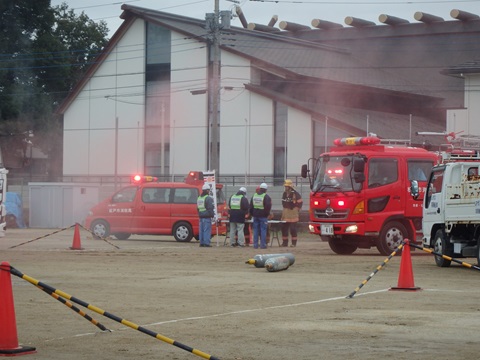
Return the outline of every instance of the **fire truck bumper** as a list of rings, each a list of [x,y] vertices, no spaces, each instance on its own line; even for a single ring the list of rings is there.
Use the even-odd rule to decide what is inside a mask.
[[[312,233],[317,234],[321,236],[350,235],[365,235],[365,227],[363,223],[356,223],[352,222],[348,223],[319,223],[315,222],[309,224],[309,231]]]

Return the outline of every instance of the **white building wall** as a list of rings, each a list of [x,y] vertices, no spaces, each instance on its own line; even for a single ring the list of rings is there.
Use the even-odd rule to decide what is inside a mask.
[[[64,150],[63,169],[64,175],[115,175],[115,162],[117,157],[117,175],[131,175],[143,167],[144,91],[145,76],[145,33],[143,20],[138,19],[116,45],[64,114]],[[118,119],[118,153],[115,155],[116,129],[116,119]]]
[[[208,94],[192,95],[190,91],[207,89],[207,50],[204,43],[198,42],[191,39],[185,39],[184,35],[172,32],[171,41],[172,45],[171,58],[171,98],[170,102],[171,150],[170,156],[171,172],[177,175],[186,174],[191,170],[207,170],[208,112]]]
[[[465,105],[468,110],[468,134],[471,135],[480,136],[480,74],[476,74],[474,75],[469,75],[465,80]]]
[[[472,75],[465,76],[465,98],[464,103],[465,109],[455,109],[447,111],[447,132],[454,132],[461,136],[480,136],[480,92],[478,91],[480,88],[480,74],[476,74]]]
[[[287,137],[287,174],[300,174],[302,164],[305,164],[311,156],[313,146],[312,141],[312,124],[311,115],[291,107],[289,107],[288,110]]]
[[[250,93],[245,89],[244,84],[250,82],[250,61],[227,52],[223,52],[221,62],[220,117],[220,169],[222,174],[241,175],[246,175],[248,172],[248,155],[250,151],[249,134],[249,122],[251,111],[250,99],[251,99]]]
[[[248,142],[247,173],[250,175],[258,175],[273,174],[274,146],[273,138],[274,134],[273,123],[274,109],[272,100],[251,92],[250,96],[249,105],[250,112],[248,119]]]

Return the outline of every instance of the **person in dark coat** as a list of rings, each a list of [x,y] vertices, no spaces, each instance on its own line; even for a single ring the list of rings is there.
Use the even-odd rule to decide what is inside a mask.
[[[262,183],[256,192],[252,197],[250,204],[250,214],[253,218],[253,245],[256,250],[259,244],[258,243],[260,237],[260,249],[266,249],[266,240],[268,224],[268,218],[271,212],[272,202],[270,196],[266,193],[268,187],[266,183]]]

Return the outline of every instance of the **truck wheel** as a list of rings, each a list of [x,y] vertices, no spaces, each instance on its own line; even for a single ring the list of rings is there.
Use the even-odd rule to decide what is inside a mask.
[[[408,237],[408,233],[406,227],[401,223],[397,221],[391,221],[386,224],[381,231],[378,239],[376,245],[379,252],[383,255],[388,256]]]
[[[327,241],[332,251],[340,255],[350,255],[354,253],[357,249],[357,245],[339,238],[331,238]]]
[[[173,231],[173,235],[176,241],[181,242],[189,242],[192,240],[193,236],[193,232],[192,228],[190,224],[186,222],[179,222],[174,226]]]
[[[119,240],[126,240],[132,235],[129,233],[113,233],[115,234],[111,234],[113,235]]]
[[[449,242],[442,229],[440,229],[435,233],[434,244],[434,251],[437,253],[448,256],[453,256]],[[435,262],[438,267],[450,267],[451,261],[444,258],[440,256],[435,255]]]
[[[110,234],[110,228],[108,222],[107,222],[103,220],[95,220],[91,225],[90,229],[96,239],[105,238],[109,236]]]

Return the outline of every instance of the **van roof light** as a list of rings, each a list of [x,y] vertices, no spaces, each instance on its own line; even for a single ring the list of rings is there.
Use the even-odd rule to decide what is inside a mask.
[[[158,178],[157,177],[149,176],[145,176],[137,174],[132,177],[132,179],[133,183],[140,184],[140,183],[153,182],[157,182],[158,180]]]

